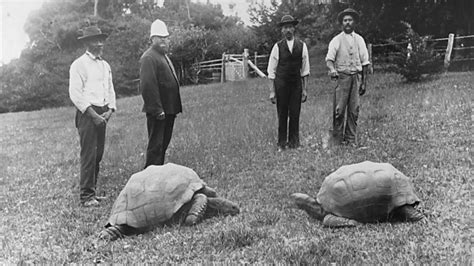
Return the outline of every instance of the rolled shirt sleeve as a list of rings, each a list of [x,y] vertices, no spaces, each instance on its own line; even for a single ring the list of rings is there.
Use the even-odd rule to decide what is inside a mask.
[[[303,43],[302,60],[302,66],[300,71],[301,73],[301,77],[309,76],[310,72],[309,55],[307,47],[305,43]]]
[[[80,112],[84,113],[90,105],[89,101],[88,101],[84,95],[84,74],[86,73],[81,72],[80,62],[75,61],[71,66],[69,73],[69,92],[70,98],[73,103]]]
[[[275,44],[272,49],[271,54],[270,52],[269,62],[267,68],[268,78],[271,79],[275,79],[276,75],[276,71],[279,59],[279,49],[277,44]]]
[[[368,50],[366,44],[364,40],[361,36],[357,36],[358,45],[359,49],[359,53],[361,64],[362,66],[369,65],[370,63],[369,59]]]
[[[329,61],[335,62],[336,58],[336,56],[339,44],[339,38],[333,38],[330,42],[328,46],[328,51],[325,60],[326,62]]]

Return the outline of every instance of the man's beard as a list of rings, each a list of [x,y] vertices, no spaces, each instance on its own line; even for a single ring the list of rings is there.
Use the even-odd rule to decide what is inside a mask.
[[[353,31],[353,27],[348,25],[344,26],[343,29],[344,31],[349,33]]]
[[[285,32],[285,36],[287,40],[291,40],[293,38],[293,34],[291,32],[287,32],[286,34]]]

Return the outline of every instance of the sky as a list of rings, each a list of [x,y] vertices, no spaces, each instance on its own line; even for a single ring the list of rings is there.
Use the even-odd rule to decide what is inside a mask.
[[[21,52],[26,46],[29,40],[23,29],[24,24],[29,13],[34,10],[39,9],[44,0],[0,0],[0,65],[6,64],[15,58],[19,57]],[[225,15],[238,15],[244,23],[249,25],[250,23],[249,16],[247,10],[249,5],[248,0],[210,0],[211,3],[215,4],[220,3]],[[207,3],[207,0],[191,0],[195,2]],[[271,0],[257,0],[269,3]]]
[[[0,65],[8,63],[11,60],[20,56],[21,51],[25,48],[27,43],[29,40],[23,29],[24,24],[29,13],[34,10],[40,8],[43,0],[0,0],[0,37],[1,35],[0,44]]]

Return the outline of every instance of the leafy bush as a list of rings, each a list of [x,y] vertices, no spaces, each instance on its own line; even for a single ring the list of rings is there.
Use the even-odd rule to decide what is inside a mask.
[[[442,70],[441,55],[436,53],[434,49],[434,42],[432,42],[430,36],[421,36],[413,30],[410,24],[406,22],[402,22],[406,27],[406,31],[404,35],[406,41],[408,41],[408,45],[401,48],[401,52],[395,59],[395,72],[400,74],[409,82],[413,82],[422,80],[425,77],[438,73]]]

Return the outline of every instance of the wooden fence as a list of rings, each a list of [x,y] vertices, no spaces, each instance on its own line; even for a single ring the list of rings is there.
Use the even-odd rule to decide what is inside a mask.
[[[193,65],[193,68],[197,69],[198,75],[203,72],[212,72],[212,77],[206,79],[211,79],[211,81],[218,81],[222,82],[246,79],[253,74],[266,79],[266,74],[260,69],[266,69],[266,65],[268,64],[268,55],[258,55],[256,51],[253,55],[249,55],[248,49],[244,49],[243,54],[228,54],[224,53],[220,59],[209,60],[200,62]]]
[[[452,62],[457,62],[474,61],[474,35],[462,36],[456,36],[452,33],[446,38],[441,38],[426,40],[430,42],[435,42],[434,51],[439,54],[444,56],[444,60],[443,62],[445,70],[447,71]],[[370,69],[372,74],[375,68],[380,65],[385,66],[393,64],[392,60],[394,56],[398,56],[401,54],[400,49],[401,45],[407,47],[410,45],[408,41],[403,42],[397,42],[382,44],[368,44],[369,57],[371,62]]]

